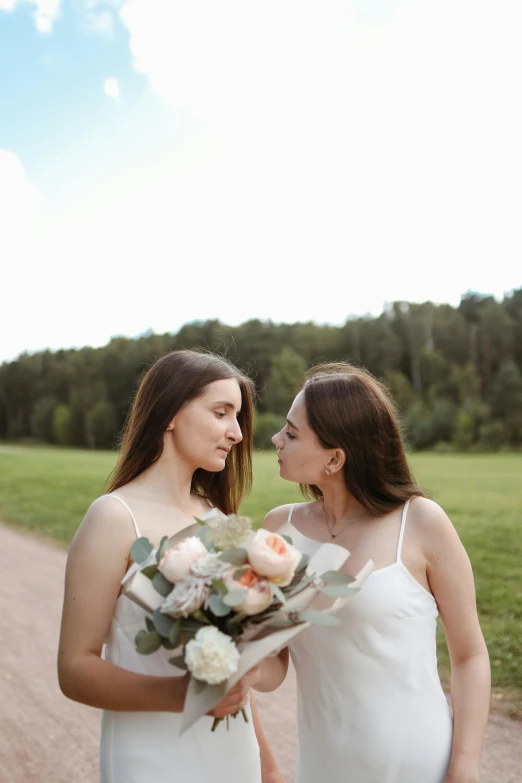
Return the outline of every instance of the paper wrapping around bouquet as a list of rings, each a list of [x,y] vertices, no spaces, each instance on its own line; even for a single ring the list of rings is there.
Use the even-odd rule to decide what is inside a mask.
[[[259,628],[264,638],[256,639],[238,645],[240,656],[238,671],[226,681],[226,685],[210,686],[199,692],[196,683],[191,679],[188,689],[182,719],[180,735],[191,727],[197,720],[215,707],[229,690],[251,669],[267,657],[276,653],[288,645],[291,640],[313,624],[306,622],[282,628],[270,628],[269,623],[273,623],[278,617],[285,617],[289,611],[303,611],[307,609],[316,609],[324,613],[333,614],[346,604],[350,597],[332,598],[325,595],[318,588],[310,586],[288,600],[284,607]],[[321,545],[312,557],[307,570],[318,575],[331,570],[340,570],[350,555],[349,551],[342,547],[330,543]],[[374,568],[373,562],[369,560],[349,587],[360,588]]]

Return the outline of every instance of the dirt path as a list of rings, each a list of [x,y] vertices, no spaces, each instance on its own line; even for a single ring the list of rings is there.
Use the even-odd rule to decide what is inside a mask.
[[[66,552],[6,527],[0,527],[0,783],[97,783],[99,722],[99,712],[65,699],[58,688],[55,663],[63,589]],[[257,700],[267,729],[286,781],[292,781],[296,746],[294,706],[295,700],[295,683],[293,673],[275,694],[259,694]],[[481,783],[522,783],[522,726],[505,718],[493,716],[489,725]]]

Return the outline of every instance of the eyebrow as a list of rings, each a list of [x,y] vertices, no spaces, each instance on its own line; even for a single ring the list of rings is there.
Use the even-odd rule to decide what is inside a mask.
[[[236,408],[234,404],[230,402],[226,401],[217,401],[211,404],[216,405],[222,405],[232,410],[236,410]]]
[[[287,422],[289,426],[290,426],[297,431],[299,431],[295,424],[289,419],[287,417]]]

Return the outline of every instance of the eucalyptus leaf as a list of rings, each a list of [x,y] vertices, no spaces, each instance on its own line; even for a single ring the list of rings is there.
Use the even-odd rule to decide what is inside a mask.
[[[183,654],[179,656],[176,656],[169,659],[169,663],[178,668],[186,671],[189,669],[188,668],[185,662]]]
[[[241,605],[246,598],[248,594],[248,589],[244,588],[239,588],[241,589],[232,590],[227,593],[222,599],[222,600],[225,605],[233,608],[237,606]]]
[[[248,571],[250,566],[246,566],[235,571],[233,575],[233,579],[238,582]]]
[[[153,621],[147,616],[146,615],[145,620],[145,621],[148,633],[149,632],[156,630]]]
[[[270,581],[270,586],[272,593],[272,595],[284,605],[286,602],[286,597],[280,588],[275,584],[271,582]]]
[[[208,600],[210,610],[211,610],[216,617],[225,617],[231,612],[231,608],[224,603],[222,597],[216,594],[211,594]]]
[[[293,546],[293,541],[291,537],[287,535],[283,534],[282,537],[284,540],[292,546]]]
[[[169,642],[173,645],[173,649],[174,648],[178,647],[180,643],[181,627],[181,620],[177,618],[174,623],[169,634]]]
[[[298,573],[306,569],[309,563],[310,557],[306,554],[302,554],[301,560],[300,561],[296,569],[296,573]]]
[[[147,655],[156,652],[161,646],[162,637],[155,631],[136,637],[136,649],[139,654]]]
[[[284,594],[287,599],[297,594],[303,590],[313,582],[316,577],[315,573],[305,577],[305,578],[289,590],[285,590]]]
[[[157,565],[151,565],[146,567],[141,570],[141,573],[147,577],[152,580],[154,576],[158,573],[158,570]]]
[[[299,613],[299,620],[316,625],[328,626],[339,625],[340,621],[337,617],[313,610],[306,610]]]
[[[203,612],[199,609],[192,614],[193,618],[199,622],[205,624],[211,624],[210,621]]]
[[[205,521],[197,517],[194,517],[194,518],[197,523],[203,527],[207,527],[208,525],[209,524]]]
[[[159,563],[165,552],[168,548],[168,536],[164,536],[161,540],[160,545],[156,553],[156,561],[159,565]]]
[[[169,650],[173,650],[175,649],[175,645],[174,645],[167,639],[163,637],[162,638],[162,645],[165,649]]]
[[[144,537],[140,537],[134,541],[131,547],[130,554],[134,562],[141,564],[147,560],[153,550],[153,546],[148,539]]]
[[[181,630],[185,632],[194,633],[201,629],[203,624],[192,616],[187,618],[181,618]]]
[[[225,595],[228,591],[228,589],[224,582],[220,580],[216,579],[212,579],[212,588],[220,595]]]
[[[348,574],[338,571],[327,571],[319,577],[328,585],[348,585],[354,581],[354,577]]]
[[[345,597],[356,593],[360,590],[349,586],[341,585],[328,585],[321,589],[321,592],[326,595],[332,597]]]
[[[153,577],[152,582],[153,586],[158,593],[164,597],[167,597],[173,589],[174,585],[170,582],[159,572]]]
[[[168,639],[172,628],[176,624],[176,620],[156,609],[153,614],[154,629],[162,636]]]
[[[209,526],[205,524],[205,526],[199,529],[196,534],[199,538],[208,551],[213,548],[212,535],[212,530]],[[197,521],[200,522],[200,520]]]
[[[227,623],[227,628],[232,627],[243,622],[243,621],[248,615],[241,613],[236,613],[226,620],[226,625]],[[237,629],[234,629],[235,634],[237,631]]]
[[[219,559],[228,563],[235,566],[243,566],[247,564],[248,560],[248,554],[246,549],[242,548],[235,548],[227,550],[219,554]]]
[[[147,635],[147,631],[143,629],[141,629],[136,635],[134,640],[136,645],[137,645],[139,639],[146,635]]]

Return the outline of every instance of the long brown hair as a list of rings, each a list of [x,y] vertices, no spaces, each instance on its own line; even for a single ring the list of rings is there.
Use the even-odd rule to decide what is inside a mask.
[[[171,352],[157,361],[146,373],[138,389],[120,440],[120,455],[116,466],[109,478],[108,493],[116,490],[136,477],[159,459],[163,449],[163,436],[167,426],[183,405],[201,395],[207,386],[215,381],[233,378],[239,383],[243,405],[237,419],[243,435],[242,441],[231,450],[224,470],[216,473],[198,469],[193,475],[191,491],[203,497],[226,514],[237,512],[240,503],[250,491],[252,482],[253,400],[254,383],[234,366],[222,358],[212,354],[188,350]]]
[[[325,449],[340,448],[346,455],[344,478],[346,486],[352,495],[374,515],[386,514],[411,497],[424,495],[412,476],[406,457],[398,410],[384,385],[367,371],[347,363],[327,363],[311,368],[303,387],[308,422]],[[316,485],[300,485],[305,497],[318,498],[323,494]]]

